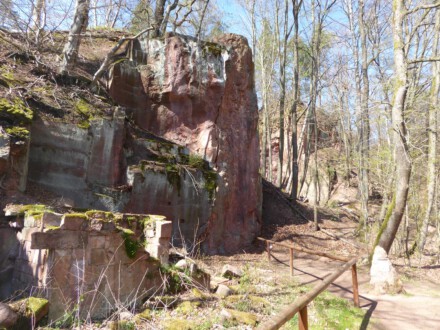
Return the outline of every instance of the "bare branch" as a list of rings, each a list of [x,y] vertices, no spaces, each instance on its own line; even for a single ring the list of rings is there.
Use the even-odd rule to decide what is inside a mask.
[[[426,5],[421,5],[414,8],[403,13],[404,16],[406,16],[414,13],[420,10],[434,9],[435,8],[440,7],[440,2],[435,2],[437,3]]]
[[[431,57],[427,58],[422,58],[410,60],[409,59],[408,64],[414,64],[424,62],[435,62],[440,61],[440,57]]]

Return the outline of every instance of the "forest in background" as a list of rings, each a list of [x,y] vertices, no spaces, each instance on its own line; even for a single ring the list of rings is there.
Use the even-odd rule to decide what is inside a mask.
[[[429,224],[437,228],[438,255],[440,250],[440,226],[439,217],[437,124],[439,112],[440,59],[438,42],[440,31],[440,5],[439,1],[321,0],[226,1],[214,0],[175,0],[171,1],[97,0],[58,1],[40,0],[0,0],[0,38],[14,42],[10,35],[18,33],[26,37],[26,45],[16,45],[38,57],[38,52],[53,41],[53,34],[60,30],[69,30],[69,37],[60,53],[60,71],[68,72],[75,64],[81,39],[96,30],[122,29],[129,36],[145,32],[155,38],[169,31],[192,35],[201,40],[208,40],[221,33],[238,31],[247,37],[253,51],[256,75],[255,84],[259,103],[260,121],[261,175],[284,190],[293,198],[297,198],[307,172],[312,174],[314,186],[319,182],[318,163],[319,136],[328,126],[334,131],[346,180],[355,174],[360,202],[360,222],[366,236],[389,252],[399,230],[408,235],[410,226],[417,228],[407,239],[406,256],[424,250]],[[369,206],[373,195],[379,196],[381,211],[372,217]],[[102,65],[104,70],[112,61],[111,51]],[[370,226],[380,224],[380,230],[371,233]],[[274,153],[272,145],[276,138],[279,152]]]

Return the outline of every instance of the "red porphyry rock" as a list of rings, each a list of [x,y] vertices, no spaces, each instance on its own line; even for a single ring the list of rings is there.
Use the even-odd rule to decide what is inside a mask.
[[[225,253],[234,251],[250,243],[261,230],[262,187],[259,172],[259,143],[257,131],[258,117],[257,99],[254,87],[254,67],[251,50],[245,38],[234,34],[223,35],[214,43],[198,42],[192,38],[169,34],[163,40],[136,40],[132,45],[130,52],[130,60],[120,62],[113,67],[110,83],[110,94],[120,104],[127,107],[137,125],[169,140],[185,147],[207,160],[219,175],[212,213],[209,218],[200,223],[206,223],[203,229],[203,249],[209,253]]]

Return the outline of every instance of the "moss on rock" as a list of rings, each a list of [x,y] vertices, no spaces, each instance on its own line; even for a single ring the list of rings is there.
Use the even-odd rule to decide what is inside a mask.
[[[229,309],[225,310],[230,314],[232,319],[233,319],[239,323],[249,325],[253,327],[257,325],[258,320],[257,316],[251,313],[245,312]]]
[[[198,301],[184,301],[177,306],[176,311],[177,312],[186,315],[190,315],[196,311],[199,306],[200,308],[201,303]]]
[[[178,318],[174,319],[168,319],[163,322],[163,329],[166,330],[188,330],[195,329],[197,325],[193,322],[187,320],[181,319],[176,319]]]

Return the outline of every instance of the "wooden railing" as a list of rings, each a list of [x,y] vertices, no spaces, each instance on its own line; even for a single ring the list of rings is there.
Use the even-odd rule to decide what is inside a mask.
[[[299,313],[298,321],[300,330],[308,330],[307,306],[312,301],[332,283],[340,276],[351,267],[352,273],[353,299],[355,307],[359,307],[359,294],[356,263],[359,257],[347,258],[333,255],[323,252],[311,250],[287,244],[264,239],[259,237],[258,240],[266,242],[266,249],[268,253],[268,259],[271,260],[271,254],[270,252],[271,246],[278,245],[289,249],[290,261],[290,273],[293,277],[293,251],[298,251],[320,256],[323,256],[331,259],[346,262],[341,266],[337,270],[306,294],[297,299],[280,313],[259,326],[258,329],[263,330],[267,330],[278,329],[287,322],[297,313]]]

